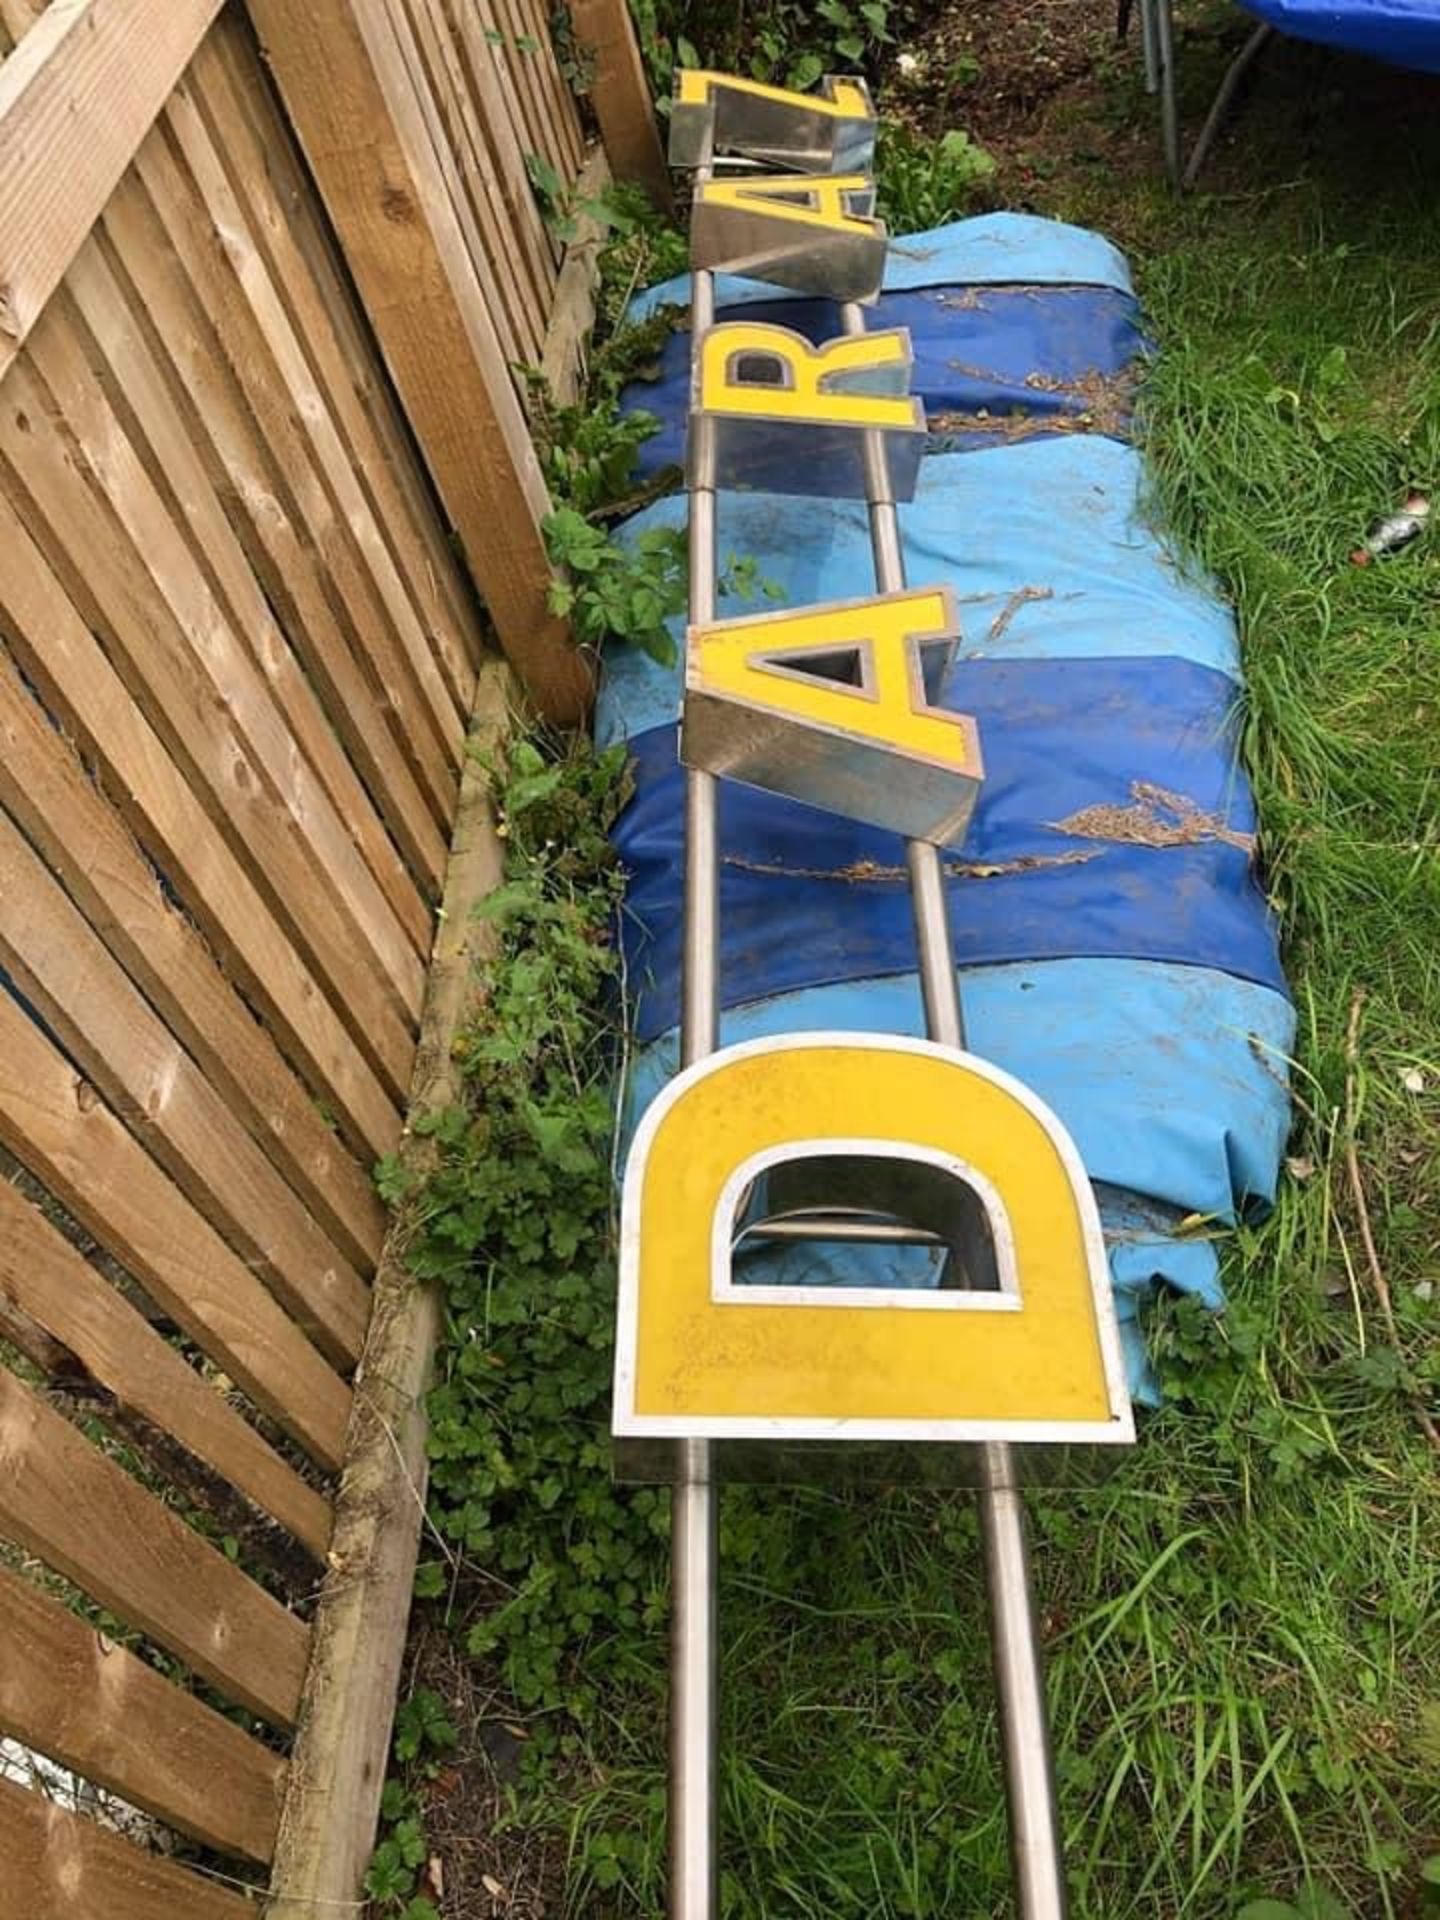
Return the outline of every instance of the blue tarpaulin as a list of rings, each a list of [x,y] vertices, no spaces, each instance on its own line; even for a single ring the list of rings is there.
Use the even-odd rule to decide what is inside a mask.
[[[1244,9],[1288,35],[1363,54],[1394,65],[1440,74],[1440,0],[1331,0],[1331,4],[1318,4],[1316,0],[1239,0]]]
[[[949,900],[970,1048],[1031,1084],[1069,1127],[1097,1187],[1136,1390],[1149,1392],[1134,1305],[1161,1282],[1219,1304],[1218,1267],[1208,1231],[1272,1200],[1289,1117],[1283,1077],[1294,1028],[1268,912],[1253,870],[1254,809],[1234,741],[1241,692],[1234,624],[1209,585],[1182,568],[1140,510],[1144,478],[1122,397],[1142,336],[1123,261],[1097,235],[1028,217],[992,216],[900,243],[872,322],[916,327],[918,384],[930,408],[986,418],[922,462],[917,498],[901,511],[910,580],[954,588],[964,628],[942,699],[979,718],[988,776],[969,838],[947,858]],[[722,788],[722,1041],[829,1027],[881,1032],[924,1032],[899,841],[794,803],[729,785]],[[621,652],[606,662],[597,737],[631,743],[637,790],[615,833],[631,878],[622,928],[638,1045],[625,1104],[627,1127],[676,1068],[682,838],[676,743],[680,669]],[[864,506],[772,494],[729,494],[719,504],[719,553],[748,555],[794,606],[874,591]],[[934,1257],[924,1249],[790,1248],[745,1255],[737,1278],[934,1285]],[[663,419],[662,461],[679,453],[687,392],[688,338],[673,345],[660,379],[632,396]],[[749,284],[721,281],[720,311],[761,308],[819,338],[840,330],[832,311]],[[631,528],[684,522],[685,501],[671,498],[633,518]],[[1086,391],[1090,405],[1055,406]]]

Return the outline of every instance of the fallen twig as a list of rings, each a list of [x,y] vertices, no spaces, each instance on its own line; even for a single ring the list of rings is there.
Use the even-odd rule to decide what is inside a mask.
[[[1375,1243],[1358,1155],[1355,1134],[1359,1023],[1364,1000],[1364,988],[1357,988],[1352,996],[1346,1042],[1346,1083],[1345,1102],[1346,1124],[1345,1159],[1350,1189],[1373,1288],[1392,1347],[1399,1355],[1400,1343],[1391,1292]],[[1440,1451],[1440,1430],[1418,1394],[1413,1396],[1418,1421],[1430,1445]]]

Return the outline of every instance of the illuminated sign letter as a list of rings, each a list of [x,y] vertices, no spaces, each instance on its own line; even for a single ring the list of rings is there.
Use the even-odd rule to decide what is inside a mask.
[[[927,1041],[847,1033],[816,1033],[756,1041],[725,1049],[682,1072],[646,1111],[631,1153],[624,1189],[614,1426],[623,1470],[628,1442],[663,1439],[1129,1442],[1133,1435],[1097,1209],[1076,1149],[1056,1118],[1026,1087],[984,1061]],[[817,1159],[841,1166],[892,1166],[898,1182],[922,1168],[932,1181],[964,1192],[983,1223],[990,1264],[981,1282],[921,1290],[736,1284],[732,1249],[750,1199],[781,1169]]]
[[[761,176],[705,182],[696,188],[691,233],[691,258],[693,268],[743,274],[818,297],[844,301],[871,301],[878,295],[884,276],[887,238],[884,223],[872,217],[874,185],[867,175],[855,172],[811,177]]]
[[[964,835],[983,773],[975,721],[930,704],[923,652],[958,636],[954,598],[947,589],[933,587],[694,627],[688,633],[681,753],[684,763],[915,838],[947,845]]]
[[[823,173],[865,169],[872,161],[877,127],[868,89],[862,80],[827,75],[818,94],[799,93],[738,76],[698,69],[680,69],[677,74],[670,125],[669,156],[672,165],[691,169],[708,163],[715,152],[745,155],[798,171]]]
[[[866,497],[867,485],[860,431],[874,428],[885,435],[892,495],[899,500],[913,498],[925,433],[924,404],[907,394],[913,360],[908,330],[896,329],[841,336],[816,347],[791,329],[767,323],[737,321],[710,327],[696,347],[696,411],[712,425],[709,437],[691,433],[692,460],[702,446],[714,463],[709,475],[692,471],[691,483],[838,497]]]

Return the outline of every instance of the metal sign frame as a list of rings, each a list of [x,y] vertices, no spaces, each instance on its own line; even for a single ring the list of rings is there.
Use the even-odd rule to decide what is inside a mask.
[[[719,1051],[719,865],[716,778],[747,777],[773,791],[794,791],[772,735],[763,753],[738,746],[692,671],[686,691],[684,934],[681,994],[681,1074],[646,1117],[627,1175],[615,1432],[629,1464],[674,1483],[669,1920],[716,1920],[718,1905],[716,1782],[718,1509],[721,1470],[761,1477],[817,1477],[824,1435],[722,1434],[716,1422],[692,1416],[642,1432],[634,1397],[643,1177],[649,1142],[684,1093],[746,1049]],[[872,161],[875,125],[862,84],[828,77],[817,96],[796,95],[727,75],[679,75],[671,163],[694,170],[691,328],[696,368],[688,463],[691,644],[716,630],[716,490],[744,466],[724,410],[698,405],[700,356],[715,330],[715,270],[744,270],[808,294],[838,298],[844,337],[866,336],[863,301],[879,293],[885,245],[863,237],[872,195],[852,177]],[[1001,1719],[1017,1908],[1023,1920],[1065,1920],[1066,1894],[1022,1489],[1028,1467],[1079,1436],[1053,1420],[1022,1431],[989,1420],[964,1430],[964,1469],[977,1489]],[[860,796],[846,741],[829,764],[814,732],[807,799],[908,831],[906,861],[928,1041],[894,1041],[965,1067],[963,1016],[947,915],[941,842],[962,833],[981,773],[978,751],[933,771],[950,782],[949,804],[906,814]],[[909,594],[892,462],[894,435],[858,417],[850,424],[868,513],[878,602]],[[1085,1263],[1110,1399],[1109,1440],[1134,1438],[1094,1203],[1077,1154],[1050,1115],[1084,1220]],[[945,1235],[833,1203],[799,1206],[744,1228],[776,1239],[942,1241]],[[789,1159],[821,1170],[895,1144],[860,1130],[789,1142]],[[985,1300],[990,1313],[1013,1310],[1025,1292],[1024,1262],[1005,1264],[1004,1227],[989,1219],[996,1292]],[[722,1254],[712,1242],[743,1181],[774,1169],[763,1154],[742,1162],[714,1204],[705,1284],[715,1288]],[[741,194],[710,191],[732,162],[743,169],[757,160],[794,169],[788,181],[745,179]],[[841,1461],[896,1436],[844,1423],[827,1451]],[[910,1460],[946,1466],[944,1436],[908,1435]],[[952,1186],[976,1169],[955,1153],[929,1156]],[[875,1035],[791,1037],[794,1048],[861,1041],[880,1047]],[[884,787],[895,764],[866,759],[857,783]],[[733,1311],[766,1306],[754,1288],[736,1288]],[[907,389],[891,382],[855,391],[890,394]],[[989,1215],[982,1182],[970,1181]]]

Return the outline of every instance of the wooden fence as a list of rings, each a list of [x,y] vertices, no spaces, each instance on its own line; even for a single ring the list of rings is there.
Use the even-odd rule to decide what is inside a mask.
[[[393,1694],[373,1685],[358,1706],[351,1668],[394,1675],[423,1487],[422,1392],[433,1303],[413,1304],[369,1178],[415,1105],[444,1096],[447,1052],[467,976],[470,906],[496,874],[496,845],[466,739],[501,733],[514,686],[489,650],[475,587],[534,700],[554,714],[584,706],[584,666],[545,606],[544,493],[510,368],[555,356],[567,268],[525,175],[537,153],[566,185],[603,176],[535,0],[104,0],[0,0],[0,1740],[0,1912],[103,1920],[250,1914],[286,1833],[275,1911],[314,1913],[325,1886],[353,1901],[378,1802]],[[300,1722],[322,1760],[302,1771],[289,1752]]]

